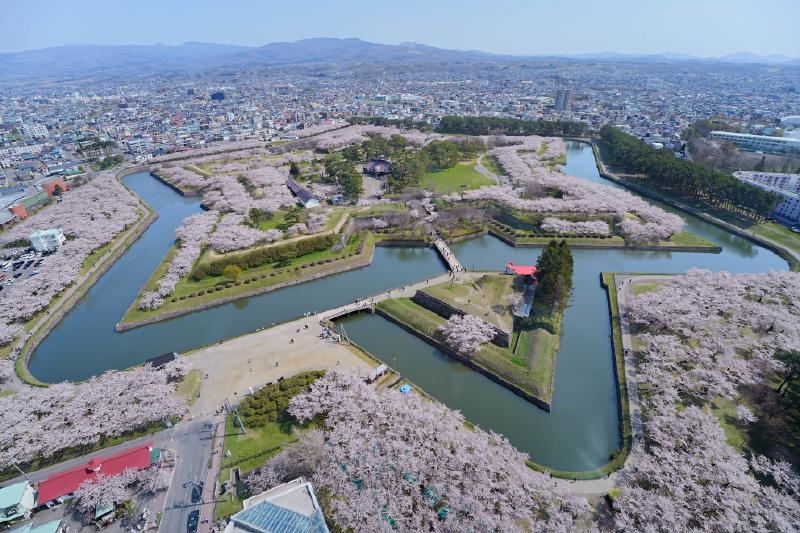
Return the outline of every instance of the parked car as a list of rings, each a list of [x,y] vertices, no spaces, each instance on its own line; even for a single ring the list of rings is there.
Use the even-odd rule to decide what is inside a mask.
[[[199,510],[194,510],[189,513],[187,524],[187,529],[188,533],[196,533],[198,529],[199,514]]]
[[[791,231],[796,233],[800,233],[800,226],[796,226],[791,228]]]

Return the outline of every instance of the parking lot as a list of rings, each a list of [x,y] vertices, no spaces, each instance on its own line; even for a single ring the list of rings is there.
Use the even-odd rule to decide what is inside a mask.
[[[23,283],[29,278],[41,274],[39,269],[46,256],[53,252],[37,252],[31,248],[25,250],[20,250],[4,255],[0,267],[0,299],[6,294],[8,289],[12,284]]]

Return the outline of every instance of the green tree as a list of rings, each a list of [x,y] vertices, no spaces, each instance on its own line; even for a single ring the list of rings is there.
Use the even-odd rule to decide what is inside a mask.
[[[796,351],[780,351],[775,354],[776,358],[784,364],[785,370],[782,374],[782,380],[776,391],[780,394],[785,394],[786,390],[791,383],[794,382],[800,378],[800,352]]]
[[[241,274],[241,268],[236,265],[228,265],[224,268],[223,273],[224,277],[232,280],[236,280]]]
[[[347,147],[342,150],[342,156],[346,159],[354,163],[360,161],[364,161],[364,154],[362,149],[360,145],[355,144]]]
[[[571,291],[574,266],[571,252],[564,239],[560,243],[555,240],[551,240],[541,254],[537,262],[537,277],[538,283],[535,296],[539,303],[548,307],[552,310],[563,309],[567,304]]]
[[[301,173],[300,169],[296,162],[292,162],[290,166],[290,174],[293,179],[298,179]]]
[[[54,188],[53,195],[56,196],[61,196],[63,192],[63,190],[60,184],[56,184]]]

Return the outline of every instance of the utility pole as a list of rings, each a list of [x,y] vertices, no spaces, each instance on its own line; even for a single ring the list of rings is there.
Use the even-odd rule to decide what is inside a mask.
[[[11,463],[15,468],[29,483],[33,483],[33,482],[27,475],[18,465],[16,462],[12,461],[12,463]]]

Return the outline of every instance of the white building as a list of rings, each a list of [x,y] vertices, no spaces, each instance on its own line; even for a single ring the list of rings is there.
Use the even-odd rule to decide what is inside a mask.
[[[787,116],[782,118],[780,122],[781,122],[781,127],[785,128],[790,127],[800,127],[800,115],[794,115],[792,116]]]
[[[745,150],[779,154],[784,153],[796,153],[800,154],[800,139],[796,139],[791,137],[775,137],[759,135],[745,134],[721,131],[712,131],[709,135],[711,139],[727,141],[737,145],[740,149]]]
[[[773,187],[791,192],[800,193],[800,174],[779,173],[769,172],[747,171],[736,171],[733,176],[746,181],[758,182]]]
[[[800,194],[776,187],[757,180],[753,180],[740,176],[736,172],[735,176],[739,179],[743,181],[774,193],[780,195],[782,199],[775,208],[773,215],[780,220],[793,224],[800,223]]]
[[[48,230],[40,230],[32,234],[29,238],[35,250],[39,252],[49,251],[53,251],[57,250],[59,246],[65,242],[66,238],[60,229],[50,229]]]
[[[285,533],[293,532],[316,533],[329,533],[324,517],[311,483],[301,477],[276,487],[244,501],[243,510],[232,516],[223,533]]]
[[[24,134],[32,138],[36,138],[36,139],[48,137],[48,131],[46,126],[42,124],[30,123],[25,123],[22,128]]]

